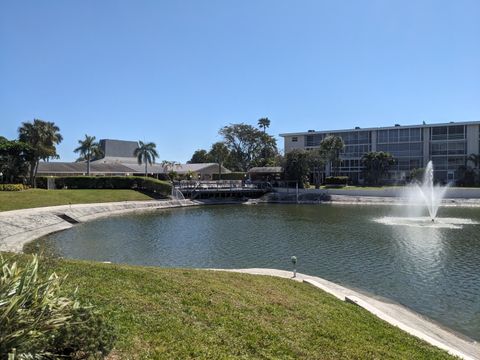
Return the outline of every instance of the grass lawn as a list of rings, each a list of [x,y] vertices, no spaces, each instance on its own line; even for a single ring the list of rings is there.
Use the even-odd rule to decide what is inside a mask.
[[[233,273],[129,266],[65,260],[52,260],[46,262],[49,269],[55,269],[58,274],[69,274],[65,285],[69,291],[78,286],[81,298],[92,303],[103,312],[116,330],[117,338],[111,359],[343,359],[452,359],[449,355],[391,326],[358,307],[341,301],[311,286],[286,279]]]
[[[19,209],[48,206],[84,203],[111,202],[118,201],[147,200],[152,200],[151,197],[140,192],[132,190],[111,190],[107,189],[95,190],[56,190],[31,189],[23,191],[0,191],[0,211],[5,211]]]

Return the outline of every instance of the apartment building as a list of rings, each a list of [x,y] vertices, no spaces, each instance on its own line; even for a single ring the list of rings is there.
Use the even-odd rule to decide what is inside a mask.
[[[284,139],[285,154],[295,149],[313,150],[319,148],[321,142],[327,135],[336,135],[341,137],[346,145],[341,155],[340,175],[349,176],[352,181],[361,183],[363,179],[361,157],[366,153],[372,151],[382,151],[389,152],[396,160],[396,164],[392,167],[390,178],[395,181],[400,181],[406,178],[413,169],[425,167],[429,160],[433,161],[436,180],[446,182],[455,181],[459,175],[459,166],[466,166],[468,154],[478,154],[480,142],[480,122],[456,122],[433,124],[410,125],[406,126],[397,124],[391,127],[360,128],[341,130],[320,131],[310,130],[306,132],[280,134]],[[324,175],[328,176],[330,172],[326,167]]]

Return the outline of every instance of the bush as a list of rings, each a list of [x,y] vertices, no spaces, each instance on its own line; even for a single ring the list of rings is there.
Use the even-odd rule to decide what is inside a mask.
[[[325,178],[325,184],[328,185],[342,185],[344,186],[348,184],[348,180],[349,180],[348,176],[330,176]]]
[[[221,174],[221,178],[220,180],[245,180],[246,178],[246,173],[244,172],[233,172],[229,173]],[[220,174],[213,174],[212,177],[213,180],[219,180],[219,175]]]
[[[61,295],[61,288],[64,278],[60,278],[54,273],[47,278],[40,276],[38,269],[38,259],[36,255],[21,268],[15,261],[11,262],[0,256],[0,358],[4,359],[15,350],[19,358],[37,358],[41,357],[56,358],[60,357],[77,358],[81,347],[83,358],[99,358],[107,354],[113,346],[113,336],[105,336],[104,329],[109,330],[103,322],[102,318],[89,307],[83,306],[76,297],[76,292],[69,297]]]
[[[19,191],[26,190],[28,187],[26,185],[20,184],[0,184],[0,191]]]
[[[96,311],[90,307],[80,307],[72,311],[70,321],[57,331],[52,337],[53,340],[49,343],[48,347],[57,354],[73,359],[81,359],[92,358],[103,359],[104,355],[110,352],[115,338],[113,328],[105,322],[102,316]]]
[[[132,176],[113,176],[109,177],[105,176],[74,176],[70,177],[55,177],[55,186],[60,189],[64,188],[73,189],[133,189],[142,190],[159,194],[163,196],[168,196],[171,192],[171,184],[167,182],[151,178],[138,177]],[[37,187],[47,188],[47,178],[41,177],[37,179]]]

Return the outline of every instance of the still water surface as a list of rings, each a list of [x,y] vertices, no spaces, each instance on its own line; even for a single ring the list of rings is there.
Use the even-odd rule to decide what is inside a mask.
[[[391,299],[474,339],[480,340],[480,225],[468,224],[459,229],[401,226],[391,226],[373,221],[384,216],[399,215],[399,208],[383,206],[313,205],[241,205],[237,206],[215,206],[166,210],[157,212],[113,217],[82,224],[68,230],[48,236],[41,241],[64,257],[123,263],[172,267],[236,268],[259,267],[291,269],[290,257],[295,254],[298,259],[297,270],[307,274],[316,275],[341,284]],[[480,210],[472,208],[441,208],[438,217],[465,218],[480,222]]]

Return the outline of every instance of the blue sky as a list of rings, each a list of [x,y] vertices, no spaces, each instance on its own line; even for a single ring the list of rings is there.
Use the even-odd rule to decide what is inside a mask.
[[[0,135],[15,139],[20,122],[38,118],[56,122],[64,136],[59,152],[63,161],[76,159],[72,151],[85,133],[101,138],[155,141],[160,154],[160,160],[187,161],[195,149],[209,147],[212,142],[220,140],[217,129],[229,123],[243,122],[255,125],[258,118],[268,116],[272,122],[270,132],[276,135],[283,132],[404,124],[480,120],[480,0],[426,1],[365,1],[201,0],[140,1],[102,0],[43,1],[1,0],[0,5]]]

